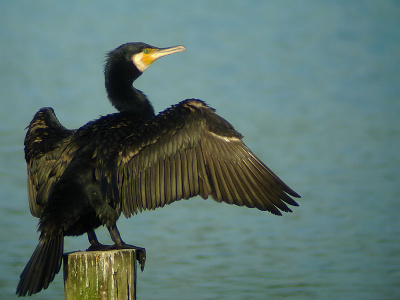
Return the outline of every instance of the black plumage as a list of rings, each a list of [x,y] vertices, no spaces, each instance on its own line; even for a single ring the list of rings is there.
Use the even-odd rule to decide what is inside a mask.
[[[120,112],[102,117],[85,125],[77,130],[68,130],[60,124],[51,108],[42,108],[34,117],[29,126],[25,141],[25,155],[28,167],[28,190],[31,213],[40,219],[39,226],[40,236],[38,245],[22,274],[17,290],[19,296],[31,295],[46,288],[60,270],[64,236],[88,234],[91,245],[89,250],[117,248],[134,248],[138,250],[138,259],[143,269],[145,261],[145,249],[125,244],[120,237],[116,224],[121,213],[128,217],[144,210],[162,207],[175,201],[199,195],[205,199],[211,196],[215,201],[258,209],[281,215],[280,211],[292,212],[286,204],[298,206],[290,196],[301,197],[280,179],[247,148],[242,141],[242,135],[234,129],[232,125],[216,114],[214,110],[202,101],[194,99],[185,100],[157,115],[146,96],[132,86],[133,81],[138,78],[149,65],[160,57],[186,49],[182,46],[161,49],[142,43],[127,43],[109,53],[105,69],[105,84],[109,100]],[[106,225],[115,244],[111,247],[100,245],[93,230],[101,225]]]

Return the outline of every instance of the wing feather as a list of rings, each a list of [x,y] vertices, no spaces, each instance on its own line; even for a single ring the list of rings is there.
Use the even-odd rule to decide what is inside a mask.
[[[212,189],[211,195],[215,201],[220,202],[222,201],[222,193],[221,193],[219,184],[218,184],[216,172],[218,172],[214,163],[213,157],[210,155],[209,155],[206,157],[207,161],[207,168],[209,171],[209,172],[211,179],[213,188]]]
[[[190,181],[189,173],[188,169],[192,169],[190,165],[189,167],[187,163],[187,158],[188,154],[185,149],[185,151],[182,152],[181,156],[181,160],[182,180],[182,195],[183,199],[187,199],[186,200],[190,198],[190,186],[189,179]]]
[[[157,200],[157,205],[158,207],[162,207],[164,206],[160,193],[160,170],[159,166],[160,164],[160,160],[157,160],[155,163],[153,171],[153,175],[152,175],[154,179],[153,187],[154,191],[154,198],[156,202]]]
[[[168,204],[170,203],[172,199],[177,199],[177,194],[176,183],[177,179],[176,172],[176,168],[175,157],[171,156],[169,159],[170,172],[169,176],[170,178],[171,194],[166,203]]]
[[[195,149],[190,149],[190,154],[191,152],[190,159],[191,157],[191,162],[189,165],[190,171],[192,172],[192,178],[191,176],[193,190],[191,190],[191,194],[198,195],[200,195],[201,197],[200,190],[199,182],[200,178],[199,179],[198,165],[197,158]],[[191,169],[190,167],[191,165],[192,167]]]
[[[179,151],[176,155],[173,156],[173,160],[175,161],[176,165],[175,169],[175,173],[174,175],[170,175],[176,178],[176,195],[174,198],[178,199],[182,199],[183,198],[182,183],[182,171],[181,156]]]
[[[150,210],[151,208],[151,202],[150,204],[146,203],[146,171],[144,170],[139,173],[140,183],[140,197],[141,201],[140,204],[142,209],[146,209],[148,207]]]
[[[238,199],[239,195],[237,194],[235,186],[229,173],[227,169],[226,164],[224,160],[219,160],[218,162],[220,165],[220,167],[222,175],[222,180],[221,180],[224,184],[224,188],[226,196],[224,197],[228,202],[229,200],[229,204],[235,204],[235,200],[233,199]]]
[[[172,197],[172,190],[171,175],[170,177],[171,172],[171,168],[169,162],[169,158],[166,157],[164,160],[165,171],[164,174],[165,197],[164,201],[166,205],[168,203],[168,199],[171,199]]]
[[[201,148],[200,147],[196,147],[195,149],[196,153],[198,170],[199,170],[199,177],[198,175],[200,192],[199,194],[203,199],[207,199],[209,195],[210,195],[212,190],[211,185],[209,181],[209,177],[207,175],[205,168],[205,163]]]

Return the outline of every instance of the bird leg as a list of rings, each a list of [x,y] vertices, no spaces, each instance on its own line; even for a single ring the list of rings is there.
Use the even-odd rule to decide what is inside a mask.
[[[146,252],[145,248],[143,248],[127,244],[122,240],[119,232],[116,226],[116,224],[115,224],[111,226],[107,226],[108,229],[110,234],[111,238],[115,244],[115,246],[114,244],[115,249],[135,249],[136,251],[136,258],[138,261],[141,267],[141,271],[143,272],[145,264],[146,256]]]
[[[113,225],[108,227],[109,232],[111,237],[115,244],[113,245],[107,245],[101,244],[98,240],[96,235],[93,229],[87,232],[89,241],[91,245],[86,251],[106,251],[118,249],[132,249],[136,250],[136,257],[141,267],[141,271],[145,270],[144,269],[146,257],[146,252],[145,248],[143,248],[127,244],[122,240],[119,232],[116,226],[117,225]]]
[[[96,235],[93,229],[87,232],[87,233],[89,241],[91,245],[87,250],[88,251],[104,251],[111,250],[114,245],[107,245],[101,244],[98,240]]]

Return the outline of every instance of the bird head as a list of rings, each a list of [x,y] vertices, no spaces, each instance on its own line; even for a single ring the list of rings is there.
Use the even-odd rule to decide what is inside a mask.
[[[180,45],[166,48],[159,48],[145,43],[139,42],[130,43],[124,44],[120,46],[114,50],[108,53],[108,57],[106,67],[107,70],[107,65],[119,65],[123,64],[127,66],[135,67],[141,74],[156,60],[161,57],[177,52],[186,51],[185,47]]]

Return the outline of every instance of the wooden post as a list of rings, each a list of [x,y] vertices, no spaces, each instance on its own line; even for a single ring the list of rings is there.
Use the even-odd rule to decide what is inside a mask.
[[[75,252],[64,255],[64,280],[65,300],[81,299],[112,300],[123,299],[136,300],[136,252],[132,249],[125,249],[123,250],[97,251],[91,251]]]

